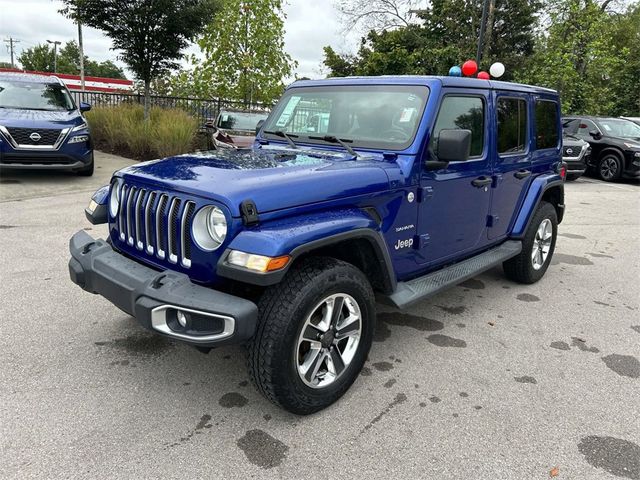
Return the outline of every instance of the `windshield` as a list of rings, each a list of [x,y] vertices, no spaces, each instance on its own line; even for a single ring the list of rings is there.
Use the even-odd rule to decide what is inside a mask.
[[[630,121],[622,119],[607,119],[605,120],[598,120],[598,123],[605,135],[626,138],[640,138],[640,126]]]
[[[222,129],[237,130],[246,130],[255,131],[257,125],[260,120],[265,120],[269,114],[265,113],[234,112],[233,112],[222,112],[219,118],[217,126]]]
[[[21,109],[54,111],[71,110],[74,108],[74,103],[67,89],[61,85],[57,84],[46,84],[35,82],[16,82],[0,80],[0,107]]]
[[[286,92],[265,125],[263,130],[273,132],[280,131],[297,136],[297,141],[326,144],[322,137],[334,137],[349,143],[351,147],[375,148],[397,150],[407,148],[413,141],[428,98],[428,88],[420,86],[381,85],[356,86],[333,86],[293,88]]]

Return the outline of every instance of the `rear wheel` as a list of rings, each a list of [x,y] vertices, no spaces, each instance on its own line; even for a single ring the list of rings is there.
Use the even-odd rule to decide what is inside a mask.
[[[310,258],[295,266],[281,283],[267,290],[259,303],[259,316],[257,332],[248,347],[248,365],[250,374],[259,389],[269,400],[291,412],[298,414],[309,414],[323,409],[341,397],[356,379],[365,361],[370,348],[375,327],[375,304],[373,292],[364,274],[352,265],[330,258]]]
[[[622,171],[622,162],[619,156],[614,153],[606,153],[600,160],[598,166],[598,173],[600,178],[605,181],[611,182],[619,179],[621,175]]]
[[[503,263],[503,268],[507,277],[519,283],[529,284],[537,282],[546,272],[554,252],[557,235],[557,214],[555,208],[549,202],[541,202],[530,223],[523,241],[523,247],[521,253]]]

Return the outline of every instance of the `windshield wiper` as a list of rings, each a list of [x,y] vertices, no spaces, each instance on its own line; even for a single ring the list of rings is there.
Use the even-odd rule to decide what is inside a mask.
[[[294,148],[298,148],[298,147],[292,139],[292,137],[298,138],[297,137],[299,136],[294,134],[289,134],[281,130],[271,131],[266,131],[266,129],[263,133],[275,135],[286,139],[289,145],[293,147]]]
[[[322,140],[331,143],[335,143],[339,144],[344,148],[351,154],[356,157],[360,157],[360,155],[354,150],[345,142],[353,142],[353,140],[347,139],[341,139],[334,136],[329,135],[321,136],[310,136],[307,138],[311,139]]]

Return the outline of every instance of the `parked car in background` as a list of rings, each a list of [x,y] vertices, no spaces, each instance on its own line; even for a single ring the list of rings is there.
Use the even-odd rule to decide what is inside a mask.
[[[563,160],[567,165],[566,181],[572,181],[578,178],[585,172],[587,163],[589,160],[591,149],[589,143],[575,136],[565,133],[563,134]]]
[[[253,145],[255,138],[256,130],[261,121],[267,120],[268,112],[222,110],[217,117],[215,121],[208,121],[205,125],[208,137],[208,148],[213,149],[229,147],[232,148],[248,148]]]
[[[640,117],[620,117],[622,118],[633,122],[639,125],[640,125]]]
[[[590,158],[587,164],[587,169],[597,174],[603,181],[615,181],[622,177],[640,178],[640,125],[626,119],[588,116],[568,116],[563,119],[563,128],[564,132],[575,136],[588,142],[592,149]]]
[[[63,82],[55,76],[2,72],[0,76],[0,168],[5,169],[11,168],[62,169],[75,171],[80,175],[89,176],[93,174],[94,166],[93,145],[88,126],[82,112],[90,110],[90,105],[82,102],[78,107]]]

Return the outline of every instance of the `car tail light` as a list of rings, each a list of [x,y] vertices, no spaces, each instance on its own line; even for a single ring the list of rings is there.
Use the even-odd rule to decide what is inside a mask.
[[[557,172],[561,177],[564,180],[566,180],[567,166],[568,165],[564,162],[560,162],[557,167]]]

